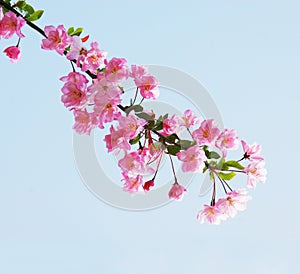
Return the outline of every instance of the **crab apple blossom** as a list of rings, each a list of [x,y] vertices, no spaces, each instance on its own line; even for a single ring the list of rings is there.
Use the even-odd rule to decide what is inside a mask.
[[[3,17],[0,21],[0,38],[8,39],[10,38],[16,33],[19,38],[21,38],[25,37],[23,33],[21,31],[22,27],[25,25],[26,21],[20,16],[18,16],[14,13],[10,11],[8,12],[6,12]]]
[[[264,160],[264,157],[260,155],[261,151],[261,147],[259,144],[255,143],[251,145],[249,145],[243,140],[241,141],[244,152],[244,158],[249,160],[250,161],[260,161]]]
[[[146,120],[137,118],[133,109],[127,116],[121,116],[119,119],[119,125],[124,131],[126,135],[130,139],[134,139],[143,129],[147,122]]]
[[[59,25],[56,29],[55,27],[51,25],[52,26],[46,26],[44,29],[45,35],[46,33],[47,38],[42,40],[42,43],[41,48],[47,50],[55,50],[58,54],[63,55],[66,48],[67,47],[72,43],[72,39],[73,38],[68,35],[66,30],[63,25]]]
[[[198,212],[197,219],[202,221],[200,222],[203,223],[206,221],[207,221],[211,224],[220,224],[221,220],[227,219],[226,218],[226,217],[218,206],[214,205],[215,206],[204,205],[204,209]]]
[[[182,118],[175,114],[171,116],[172,117],[164,119],[163,122],[163,134],[169,136],[167,135],[171,135],[175,133],[179,133],[179,132],[181,128],[181,122],[180,124],[181,119]]]
[[[133,176],[134,177],[128,176],[129,175],[125,172],[122,173],[123,178],[122,181],[124,181],[123,190],[130,193],[135,193],[139,191],[141,189],[143,181],[143,177],[141,175]]]
[[[173,184],[168,194],[169,198],[170,199],[174,199],[178,201],[182,200],[184,193],[188,191],[181,185],[176,182],[176,183]]]
[[[215,143],[216,147],[222,151],[223,157],[224,158],[225,158],[227,154],[227,150],[230,149],[234,150],[238,148],[239,145],[238,138],[237,134],[235,130],[224,129],[217,138]]]
[[[3,52],[9,57],[11,62],[14,63],[18,62],[20,59],[21,55],[21,51],[20,51],[19,47],[13,46],[9,46],[11,47],[6,48]]]
[[[108,90],[104,95],[101,93],[97,93],[94,98],[95,106],[94,105],[94,110],[95,112],[100,114],[99,118],[99,126],[100,128],[104,128],[104,123],[112,122],[114,120],[118,120],[121,114],[118,108],[118,104],[121,104],[120,91],[116,90]]]
[[[195,139],[198,145],[212,145],[219,134],[220,132],[219,128],[215,126],[215,123],[213,119],[208,119],[210,120],[206,120],[202,121],[202,122],[199,129],[197,129],[194,131],[192,133],[193,138]]]
[[[123,150],[125,151],[130,150],[131,147],[128,141],[129,141],[127,137],[126,136],[124,129],[120,128],[121,129],[116,130],[113,125],[110,128],[110,134],[106,135],[104,140],[106,143],[106,147],[108,150],[108,152],[112,152],[114,150]]]
[[[159,86],[158,82],[154,76],[148,75],[143,75],[145,76],[141,77],[138,87],[140,89],[140,93],[143,98],[148,99],[157,99],[159,95]]]
[[[141,80],[143,76],[148,75],[148,70],[145,66],[137,65],[131,65],[131,69],[130,76],[131,77],[133,78],[136,85],[137,86],[139,86],[141,84]]]
[[[113,82],[116,83],[121,82],[125,80],[129,77],[129,70],[127,62],[127,60],[123,58],[112,58],[106,65],[106,73],[105,71],[106,78],[109,82]]]
[[[247,186],[250,188],[255,188],[258,181],[259,182],[264,183],[266,180],[267,171],[266,170],[264,167],[265,166],[265,162],[264,161],[261,161],[257,162],[251,162],[248,166],[244,168],[244,172],[248,175],[247,182]]]
[[[89,113],[86,109],[84,110],[74,110],[75,125],[74,123],[73,128],[77,133],[81,134],[85,134],[90,135],[92,129],[96,128],[98,124],[98,119],[96,114],[94,113]]]
[[[152,168],[147,165],[149,155],[145,154],[142,154],[138,152],[134,151],[134,152],[127,153],[123,158],[119,160],[118,164],[121,169],[129,175],[127,176],[134,176],[141,175],[149,173],[153,173],[154,171]]]
[[[188,109],[189,110],[185,110],[184,115],[181,120],[181,125],[187,127],[185,128],[190,128],[201,122],[201,118],[196,116],[194,112],[192,110]]]
[[[89,45],[92,47],[88,51],[84,50],[83,50],[78,58],[76,63],[79,68],[80,66],[82,71],[89,71],[93,73],[97,74],[97,69],[104,65],[104,61],[107,55],[107,52],[99,49],[98,47],[98,43],[97,42],[93,42]]]
[[[81,39],[81,38],[77,36],[72,36],[72,41],[71,43],[69,52],[66,55],[67,59],[70,60],[77,60],[81,54],[82,52],[86,52],[86,48],[85,50]]]
[[[66,76],[64,76],[60,78],[61,81],[69,83],[68,82],[75,84],[78,89],[85,90],[87,86],[88,80],[84,75],[78,72],[71,72]]]
[[[246,204],[251,198],[247,193],[246,189],[241,189],[237,191],[232,191],[228,193],[227,192],[226,198],[222,198],[217,201],[216,205],[225,216],[233,218],[237,213],[237,211],[244,211],[246,208]]]
[[[195,172],[202,173],[205,166],[205,165],[204,161],[208,160],[204,152],[200,147],[196,146],[192,146],[186,150],[177,153],[177,156],[179,160],[183,162],[182,167],[182,171],[185,172]]]
[[[61,100],[67,108],[81,108],[84,104],[86,101],[86,90],[79,89],[77,85],[75,83],[71,82],[66,82],[68,83],[65,83],[61,90],[62,90],[63,95],[61,96]]]

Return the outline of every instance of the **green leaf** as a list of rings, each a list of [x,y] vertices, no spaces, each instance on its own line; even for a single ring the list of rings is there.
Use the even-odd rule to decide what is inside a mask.
[[[180,147],[178,146],[173,145],[169,145],[167,148],[168,153],[174,156],[176,156],[176,154],[180,151]]]
[[[227,166],[236,168],[240,170],[243,170],[244,168],[241,164],[236,161],[232,160],[228,161],[226,163]]]
[[[211,151],[207,150],[207,147],[202,148],[204,149],[205,154],[208,159],[219,159],[221,156],[216,152],[215,151]]]
[[[139,113],[143,111],[143,107],[140,105],[133,105],[125,109],[126,114],[129,114],[133,109],[135,113]]]
[[[137,117],[138,115],[138,117],[146,120],[147,121],[152,121],[153,119],[149,114],[141,112],[141,113],[136,114]]]
[[[83,28],[78,28],[73,32],[72,36],[81,36],[79,35],[83,32]]]
[[[175,134],[173,134],[169,136],[166,138],[166,141],[170,143],[174,143],[176,140],[179,140],[179,137]],[[179,146],[178,146],[179,148],[181,147]]]
[[[136,144],[140,141],[141,137],[140,133],[139,135],[138,135],[133,139],[132,139],[128,142],[132,145]]]
[[[176,143],[180,146],[181,146],[181,148],[185,150],[194,145],[195,145],[195,141],[185,140],[180,140]]]
[[[26,19],[29,21],[35,21],[41,18],[44,12],[43,10],[38,10],[37,11],[36,10],[33,14]]]
[[[71,36],[74,32],[74,27],[70,27],[67,31],[68,35]]]
[[[218,174],[220,178],[225,180],[229,180],[233,179],[236,175],[236,174],[235,172],[225,173],[220,172],[219,174],[218,172]]]
[[[216,164],[216,168],[222,170],[228,170],[228,167],[225,162],[226,161],[225,158],[221,158],[219,162]]]
[[[16,7],[18,7],[22,12],[24,8],[27,4],[26,3],[26,1],[19,1],[16,3]]]
[[[31,5],[27,4],[23,7],[22,11],[23,10],[25,13],[25,18],[27,18],[31,16],[35,11],[33,7]]]
[[[161,121],[157,121],[157,122],[154,127],[153,129],[158,131],[163,129],[163,122]]]

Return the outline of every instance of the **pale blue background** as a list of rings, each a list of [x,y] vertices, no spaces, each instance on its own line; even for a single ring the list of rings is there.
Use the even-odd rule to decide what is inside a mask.
[[[180,203],[174,203],[155,211],[135,213],[118,210],[99,201],[85,187],[78,174],[74,163],[72,147],[72,117],[60,102],[60,83],[57,79],[71,70],[69,64],[56,54],[40,50],[40,36],[29,29],[23,30],[27,37],[22,44],[23,57],[19,64],[12,66],[1,53],[1,76],[0,211],[0,274],[7,274],[54,274],[90,274],[189,273],[272,274],[299,273],[299,246],[300,242],[299,203],[299,104],[300,34],[299,1],[224,0],[198,1],[158,1],[37,1],[30,1],[36,8],[43,8],[47,11],[38,25],[55,24],[84,26],[86,30],[112,56],[126,57],[130,63],[157,64],[173,66],[193,75],[207,87],[218,105],[226,126],[236,128],[241,136],[252,142],[256,141],[262,144],[269,172],[267,184],[258,186],[246,211],[219,226],[200,225],[195,219],[195,214],[209,198],[198,198],[196,194],[199,188],[195,181],[191,188],[189,196]],[[8,44],[16,43],[14,39],[8,42],[0,41],[1,50]]]

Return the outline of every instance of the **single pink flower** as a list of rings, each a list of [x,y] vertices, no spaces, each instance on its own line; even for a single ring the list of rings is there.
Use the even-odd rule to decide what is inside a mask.
[[[119,122],[120,128],[122,128],[129,139],[134,139],[143,129],[147,122],[146,120],[137,118],[133,109],[127,116],[122,116],[119,118]]]
[[[184,113],[184,117],[183,115],[181,125],[187,127],[185,128],[190,128],[195,125],[200,123],[201,122],[201,118],[196,116],[194,112],[188,109]]]
[[[0,21],[0,37],[5,38],[3,39],[8,39],[12,37],[15,32],[19,38],[21,38],[25,37],[23,33],[21,33],[21,28],[25,25],[26,21],[21,17],[16,15],[13,12],[9,11],[10,12],[6,12],[3,17]]]
[[[235,130],[224,129],[217,138],[216,142],[215,143],[216,147],[221,150],[223,154],[223,158],[225,158],[227,154],[227,150],[230,149],[234,150],[238,148],[239,145],[238,138],[237,134]]]
[[[68,60],[77,60],[79,57],[83,52],[87,52],[83,45],[81,38],[77,36],[72,36],[72,41],[70,47],[70,49],[66,56]]]
[[[139,191],[142,187],[143,178],[141,175],[133,176],[134,177],[128,176],[129,175],[125,172],[122,173],[123,179],[121,180],[125,182],[124,183],[123,190],[130,193],[135,193]]]
[[[247,184],[248,187],[250,188],[254,188],[256,187],[256,183],[259,182],[264,183],[266,180],[267,171],[264,167],[265,163],[264,161],[259,161],[261,162],[251,162],[248,166],[244,168],[244,172],[248,175]]]
[[[193,138],[195,139],[198,145],[212,145],[219,134],[220,131],[218,127],[216,127],[213,119],[208,119],[210,120],[204,120],[201,124],[199,129],[197,129],[194,131],[192,133]]]
[[[177,183],[174,183],[171,188],[168,194],[169,198],[170,199],[174,199],[179,201],[183,198],[183,194],[188,191],[184,188],[184,187]]]
[[[186,150],[177,153],[177,156],[179,160],[183,162],[182,167],[182,171],[185,172],[195,172],[202,173],[205,166],[205,163],[204,163],[207,158],[204,152],[200,147],[196,146],[192,146]]]
[[[63,55],[65,50],[72,42],[72,38],[68,35],[66,30],[63,25],[59,25],[56,29],[54,26],[46,26],[44,30],[45,34],[46,34],[47,38],[42,40],[42,43],[41,48],[47,50],[55,50],[58,54]]]
[[[143,98],[148,99],[157,99],[159,95],[159,86],[158,82],[154,76],[148,75],[144,75],[146,76],[141,77],[138,87],[140,89],[140,93]]]
[[[21,52],[19,48],[15,46],[11,46],[7,48],[3,51],[8,57],[9,57],[11,62],[14,63],[18,62],[19,61],[21,56]]]
[[[75,83],[71,82],[67,82],[62,88],[63,96],[62,94],[61,100],[67,108],[81,108],[84,104],[86,101],[86,90],[79,89],[77,85]]]
[[[103,66],[104,65],[104,61],[108,53],[98,48],[98,43],[96,42],[92,42],[91,45],[91,49],[87,51],[83,50],[77,60],[77,65],[79,68],[80,66],[82,71],[90,71],[93,73],[97,74],[97,69]]]
[[[94,100],[95,104],[94,107],[94,111],[99,114],[99,128],[104,128],[104,123],[112,122],[114,120],[118,120],[121,114],[117,105],[121,103],[120,92],[119,90],[115,90],[111,89],[113,90],[108,90],[104,95],[100,92],[95,95]]]
[[[236,216],[237,211],[244,211],[246,208],[246,203],[252,198],[246,193],[248,192],[244,189],[240,189],[240,190],[227,193],[227,197],[225,198],[219,199],[216,204],[216,205],[224,215],[232,218]]]
[[[145,66],[137,65],[131,65],[131,70],[130,77],[132,77],[133,78],[136,85],[137,86],[139,86],[141,84],[141,80],[143,76],[148,75],[148,71],[146,67]]]
[[[77,133],[81,134],[85,134],[90,135],[92,129],[94,129],[97,125],[97,118],[94,113],[88,113],[86,109],[84,110],[74,110],[75,124],[74,123],[73,128]]]
[[[75,84],[78,89],[85,90],[87,86],[88,80],[84,75],[78,72],[71,72],[66,76],[64,76],[59,79],[64,82],[69,82]]]
[[[260,161],[264,160],[264,157],[260,155],[261,151],[261,147],[259,144],[255,143],[251,144],[253,145],[249,145],[243,140],[241,141],[244,152],[244,158],[249,160],[250,161]]]
[[[127,63],[127,60],[123,58],[113,58],[107,63],[106,68],[106,73],[105,71],[106,78],[109,82],[113,82],[117,83],[126,80],[129,76],[129,71]]]
[[[179,115],[174,114],[172,117],[164,119],[163,122],[163,134],[167,136],[171,135],[175,133],[179,133],[181,129],[181,117],[177,116]]]
[[[226,215],[225,217],[221,209],[219,209],[219,207],[215,205],[214,206],[204,205],[204,209],[198,212],[197,219],[200,220],[201,218],[201,223],[204,223],[204,221],[208,221],[211,224],[216,224],[216,225],[220,224],[221,220],[222,220],[226,219]]]
[[[129,141],[127,137],[125,136],[125,132],[123,128],[116,130],[112,125],[110,128],[110,134],[106,135],[104,140],[106,143],[106,147],[108,150],[108,152],[112,152],[114,150],[122,150],[126,151],[130,150],[131,147],[128,141]]]

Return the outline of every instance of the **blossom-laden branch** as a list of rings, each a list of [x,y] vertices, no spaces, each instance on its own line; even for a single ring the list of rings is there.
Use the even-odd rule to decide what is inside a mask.
[[[134,193],[142,191],[147,192],[153,188],[158,174],[162,158],[167,154],[171,162],[172,171],[174,175],[174,183],[170,188],[169,199],[181,200],[186,190],[177,180],[173,161],[175,157],[182,163],[181,168],[183,172],[203,173],[208,172],[213,185],[213,191],[210,205],[204,205],[204,209],[199,211],[197,217],[202,222],[207,221],[213,224],[218,224],[229,217],[234,217],[238,211],[245,210],[247,201],[251,199],[245,188],[234,191],[230,181],[239,173],[247,174],[247,188],[256,188],[257,182],[266,182],[266,172],[264,158],[261,154],[261,146],[255,143],[251,145],[242,140],[243,154],[242,158],[238,161],[226,159],[228,151],[238,149],[240,143],[236,131],[232,129],[221,130],[212,119],[205,119],[198,117],[190,110],[186,110],[183,115],[166,115],[157,117],[155,113],[144,109],[141,103],[145,100],[156,100],[159,96],[159,84],[156,78],[148,72],[146,67],[138,65],[128,66],[127,60],[123,58],[107,58],[107,52],[99,48],[99,44],[95,41],[91,42],[89,46],[85,45],[90,36],[80,37],[83,32],[82,28],[72,28],[67,29],[62,25],[56,26],[46,26],[43,30],[32,22],[38,20],[43,14],[42,10],[36,10],[25,1],[18,1],[14,3],[10,0],[0,0],[0,38],[9,39],[16,34],[18,38],[17,45],[6,48],[4,52],[15,64],[21,57],[20,42],[25,36],[21,31],[26,24],[43,36],[41,49],[55,51],[60,55],[65,57],[72,65],[72,71],[67,75],[60,78],[63,83],[61,100],[65,107],[73,113],[75,121],[73,128],[79,134],[89,134],[96,128],[104,129],[106,124],[110,124],[110,133],[105,136],[104,140],[108,152],[118,151],[124,154],[123,158],[119,160],[118,165],[121,170],[124,191]],[[132,79],[136,87],[136,91],[129,103],[124,105],[122,101],[122,95],[126,92],[122,86],[127,79]],[[191,137],[190,141],[180,137],[183,131],[187,131]],[[218,187],[224,191],[225,197],[217,199]],[[150,173],[154,174],[151,180],[145,182],[144,177]],[[243,161],[248,161],[248,165],[242,165]],[[140,97],[140,103],[136,104],[138,97]]]

